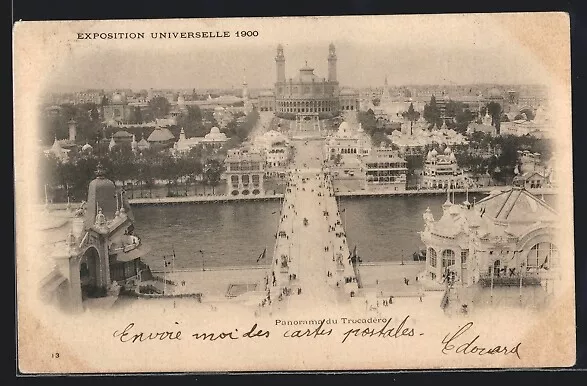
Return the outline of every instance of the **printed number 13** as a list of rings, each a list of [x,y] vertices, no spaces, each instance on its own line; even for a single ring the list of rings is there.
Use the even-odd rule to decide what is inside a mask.
[[[52,353],[51,356],[52,358],[56,359],[60,357],[60,354],[58,353]]]

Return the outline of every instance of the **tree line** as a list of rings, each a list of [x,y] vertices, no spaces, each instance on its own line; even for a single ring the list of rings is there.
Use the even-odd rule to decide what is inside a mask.
[[[56,202],[75,201],[85,200],[87,196],[87,186],[94,177],[98,162],[104,167],[108,178],[130,188],[133,195],[152,197],[156,181],[164,181],[167,188],[167,196],[198,194],[198,185],[202,184],[211,188],[213,194],[215,194],[215,188],[220,182],[224,167],[223,161],[229,149],[239,146],[248,136],[259,120],[259,113],[254,109],[246,115],[242,123],[237,124],[227,131],[228,140],[221,149],[212,149],[200,146],[193,147],[189,152],[182,154],[175,154],[169,149],[162,151],[155,148],[145,149],[135,155],[128,144],[120,145],[109,151],[107,141],[96,141],[91,151],[82,151],[80,147],[71,147],[67,162],[63,162],[54,156],[41,154],[38,161],[42,187],[47,186],[52,199]],[[174,135],[179,136],[179,128],[174,128]]]

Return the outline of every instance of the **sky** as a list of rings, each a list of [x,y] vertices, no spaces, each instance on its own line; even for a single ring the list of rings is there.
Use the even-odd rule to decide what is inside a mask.
[[[354,87],[381,86],[387,75],[389,85],[498,83],[505,84],[531,84],[542,83],[545,72],[533,54],[497,23],[484,17],[465,17],[461,15],[430,15],[424,19],[420,16],[344,18],[340,19],[330,18],[319,21],[314,18],[277,23],[273,20],[265,19],[251,25],[258,27],[260,37],[240,40],[233,38],[213,41],[201,39],[178,41],[145,39],[141,41],[96,41],[91,44],[82,41],[68,47],[56,62],[48,79],[48,86],[55,91],[95,88],[102,89],[130,88],[135,90],[153,88],[187,89],[240,88],[245,77],[250,88],[271,88],[276,79],[275,56],[277,43],[283,44],[286,61],[286,78],[295,77],[306,60],[317,76],[327,77],[328,43],[333,42],[336,46],[338,61],[338,80],[342,86]],[[202,27],[186,20],[156,30],[167,31],[229,30],[234,29],[221,24]],[[147,36],[153,29],[133,26],[131,31],[145,31]]]

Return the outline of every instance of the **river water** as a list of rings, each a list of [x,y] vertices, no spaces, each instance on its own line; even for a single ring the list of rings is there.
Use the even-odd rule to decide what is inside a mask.
[[[279,202],[244,202],[167,205],[163,206],[143,206],[134,208],[136,233],[151,247],[151,251],[143,260],[155,270],[163,269],[163,255],[172,256],[175,251],[175,269],[201,269],[203,263],[205,267],[240,266],[256,265],[257,258],[267,247],[267,258],[258,264],[268,264],[272,254],[279,215]],[[353,198],[341,198],[339,206],[350,247],[357,245],[357,249],[364,262],[399,261],[403,258],[411,261],[413,252],[423,247],[418,232],[423,230],[424,224],[422,215],[428,206],[437,220],[441,215],[443,202],[447,199],[444,195],[431,196],[400,196]],[[473,202],[473,196],[479,201],[485,194],[470,194],[469,201]],[[455,202],[464,202],[465,196],[456,194]],[[545,196],[547,202],[552,201],[552,196]]]

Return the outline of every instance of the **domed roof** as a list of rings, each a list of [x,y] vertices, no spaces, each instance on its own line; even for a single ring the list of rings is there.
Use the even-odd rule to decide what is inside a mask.
[[[444,154],[447,155],[448,155],[452,153],[450,148],[448,145],[444,150]]]
[[[437,156],[438,152],[437,153],[436,149],[434,149],[430,152],[431,156],[435,157],[433,156]]]
[[[82,146],[82,151],[84,151],[89,150],[94,148],[89,144],[86,142],[87,143]]]
[[[118,92],[114,92],[112,96],[112,104],[120,104],[125,103],[125,97],[122,93]]]
[[[346,133],[350,131],[350,128],[347,122],[345,121],[343,121],[340,125],[338,129],[338,134],[342,134]]]
[[[84,223],[86,227],[92,226],[94,224],[98,206],[107,219],[112,219],[117,209],[116,206],[116,188],[114,182],[104,177],[102,168],[99,164],[96,178],[89,183],[88,190],[88,196]]]
[[[432,159],[432,155],[431,151],[428,151],[426,158],[427,160],[431,160]]]
[[[152,132],[148,138],[149,143],[150,142],[164,142],[172,140],[176,139],[175,138],[168,128],[157,128]]]
[[[118,138],[128,138],[132,137],[132,134],[124,130],[121,130],[117,132],[113,135],[113,137]]]
[[[226,141],[227,139],[225,133],[220,132],[219,128],[217,127],[212,127],[209,133],[204,136],[204,139],[210,141]]]

